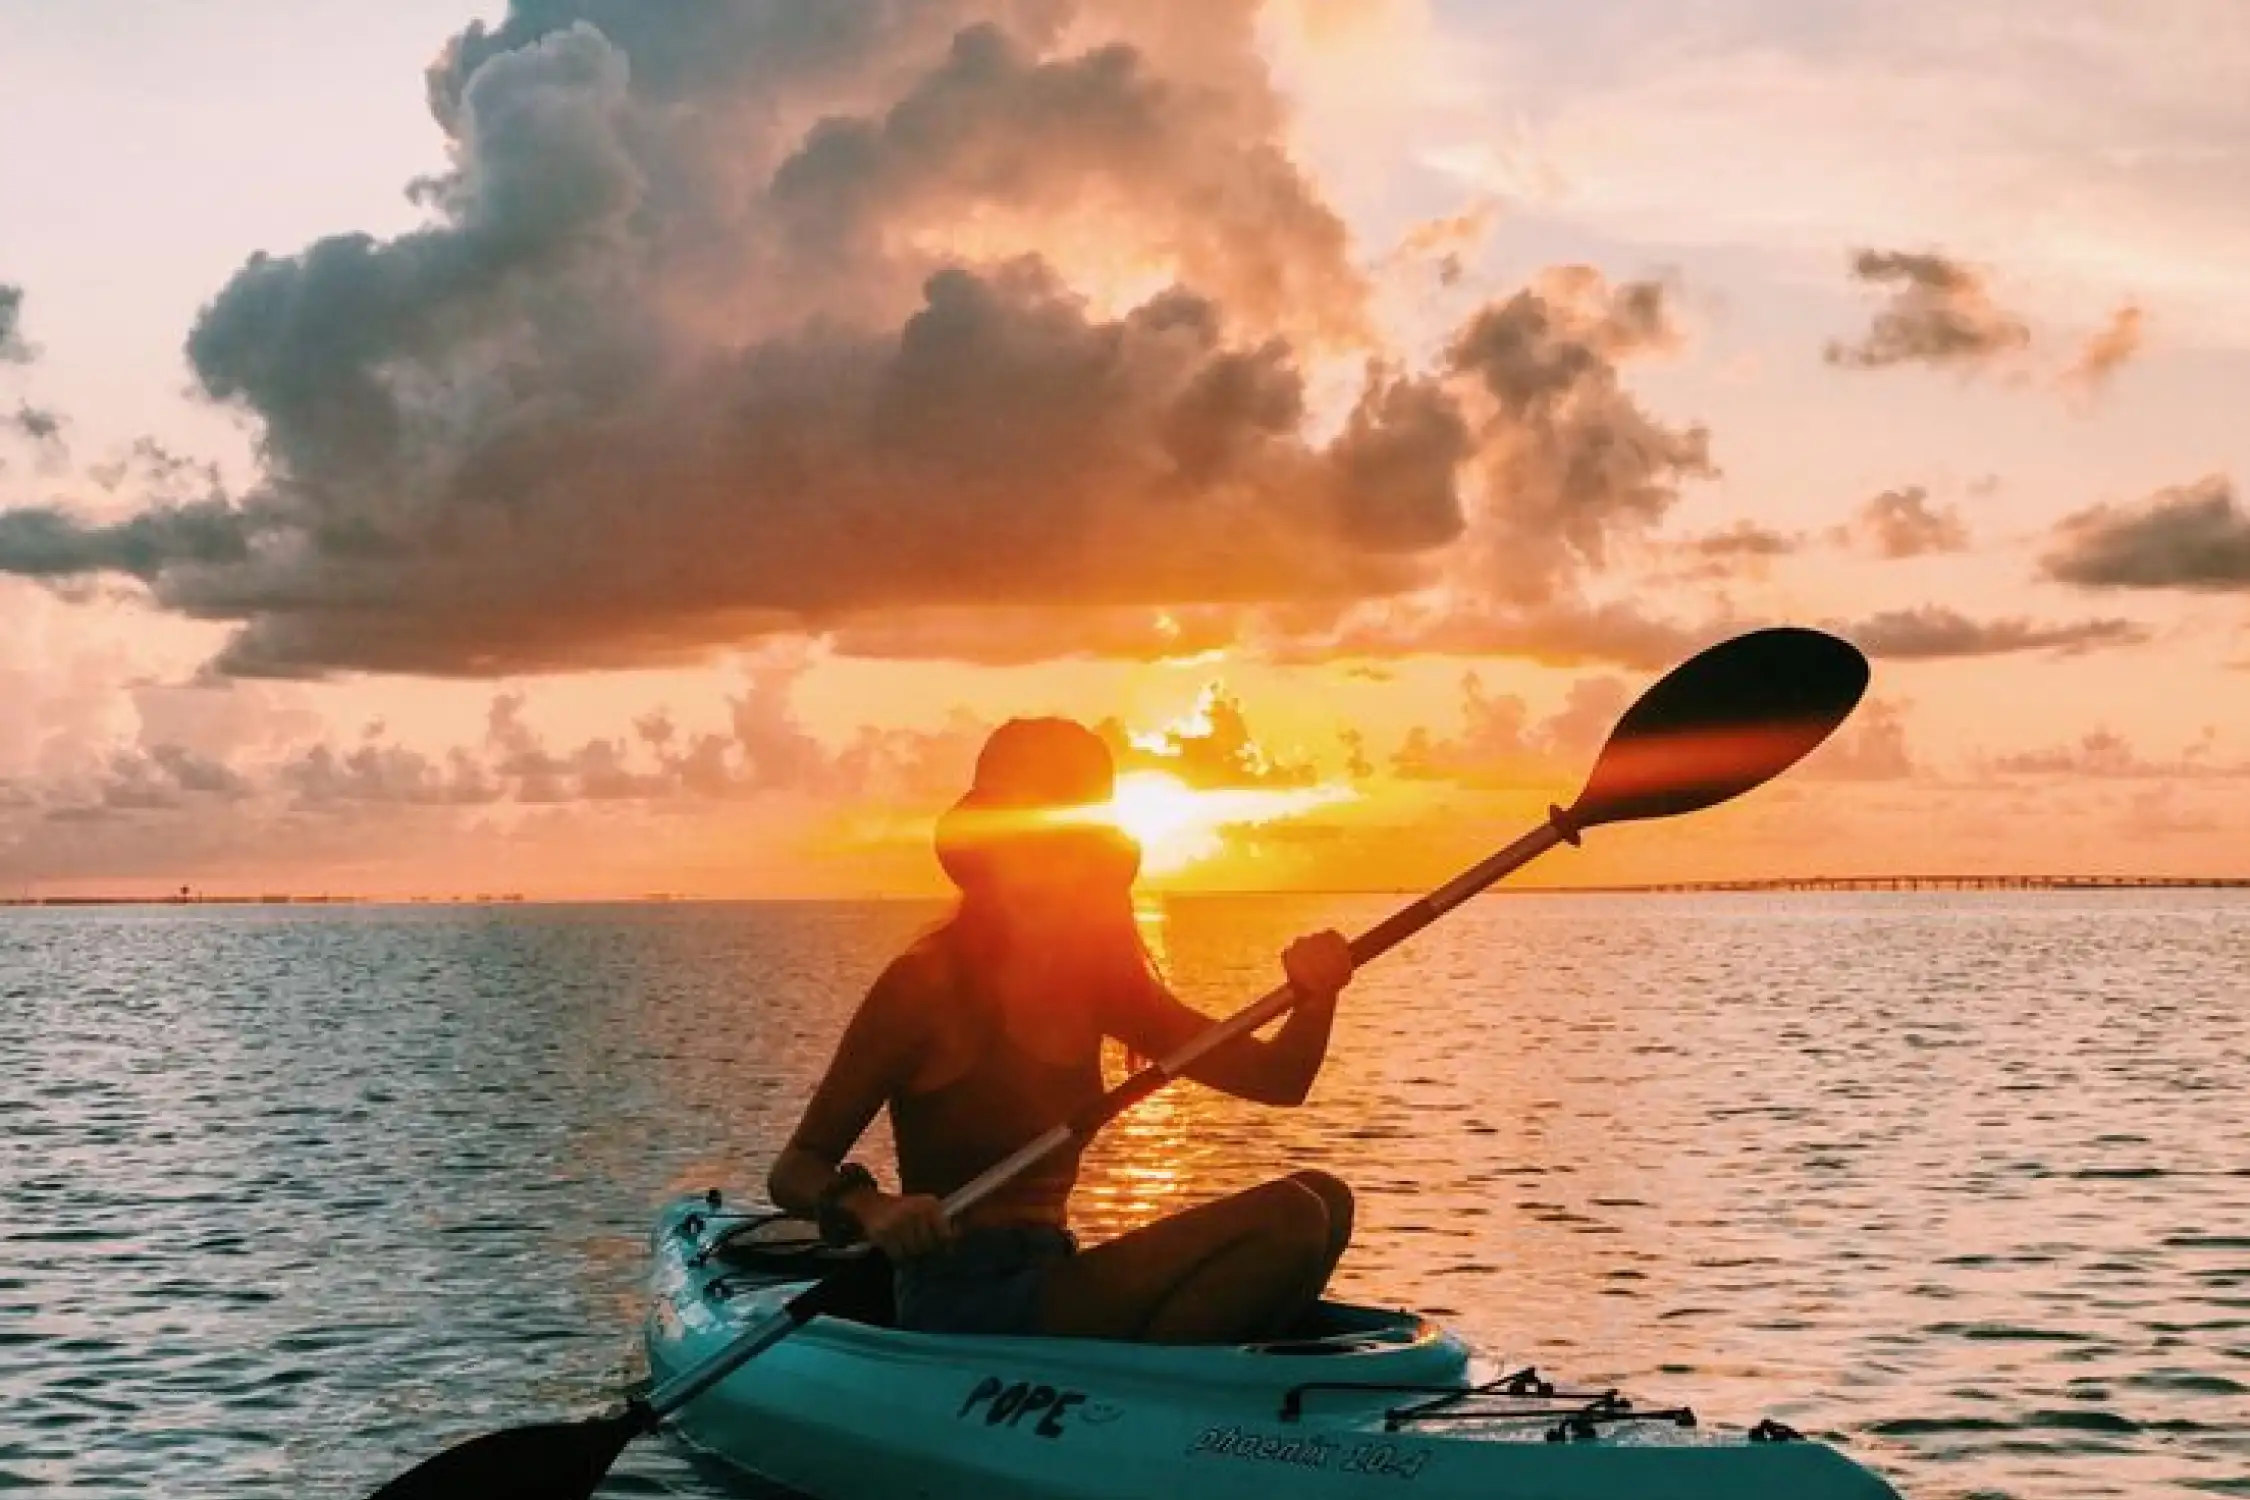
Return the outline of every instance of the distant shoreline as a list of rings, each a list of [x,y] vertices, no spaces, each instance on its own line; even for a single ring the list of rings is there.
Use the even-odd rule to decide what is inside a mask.
[[[1763,879],[1576,886],[1499,886],[1484,895],[1511,896],[1721,895],[2031,892],[2072,893],[2177,890],[2250,890],[2250,877],[2030,876],[1926,875],[1918,876],[1782,877]],[[356,907],[554,905],[927,903],[944,899],[943,895],[789,896],[713,896],[667,893],[598,897],[533,897],[514,892],[437,895],[371,896],[278,892],[253,895],[216,894],[0,896],[0,908],[45,909],[132,907],[210,907],[343,906]],[[1411,897],[1417,890],[1371,889],[1157,892],[1151,894],[1192,899],[1276,896],[1299,897],[1348,896]]]

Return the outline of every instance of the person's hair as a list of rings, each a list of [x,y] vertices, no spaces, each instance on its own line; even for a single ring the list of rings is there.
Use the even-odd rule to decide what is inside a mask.
[[[1093,888],[1086,896],[1089,920],[1058,931],[1027,933],[1013,921],[1003,898],[986,886],[963,893],[950,918],[933,931],[930,938],[943,947],[957,977],[968,986],[980,990],[1016,942],[1065,942],[1085,950],[1070,957],[1085,964],[1088,978],[1106,987],[1157,979],[1156,965],[1140,932],[1129,888]]]

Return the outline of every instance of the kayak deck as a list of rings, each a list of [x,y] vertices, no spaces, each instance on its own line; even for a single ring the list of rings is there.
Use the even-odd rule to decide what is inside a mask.
[[[1157,1346],[1081,1339],[937,1336],[896,1330],[878,1293],[860,1317],[818,1317],[675,1414],[674,1429],[733,1464],[816,1497],[915,1495],[933,1500],[1005,1500],[1009,1497],[1308,1497],[1400,1493],[1478,1500],[1896,1500],[1889,1487],[1833,1449],[1780,1430],[1729,1434],[1701,1428],[1684,1408],[1642,1410],[1613,1391],[1560,1391],[1531,1372],[1490,1372],[1453,1334],[1413,1314],[1326,1301],[1292,1338],[1242,1346]],[[701,1199],[671,1205],[657,1224],[647,1353],[659,1383],[695,1366],[839,1261],[800,1222],[722,1212]]]

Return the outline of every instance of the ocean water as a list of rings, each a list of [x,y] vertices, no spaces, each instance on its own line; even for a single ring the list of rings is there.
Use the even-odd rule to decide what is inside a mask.
[[[1364,972],[1348,994],[1328,1068],[1304,1109],[1268,1111],[1182,1084],[1117,1123],[1090,1156],[1078,1208],[1092,1238],[1294,1167],[1324,1165],[1359,1188],[1361,1228],[1338,1291],[1439,1314],[1490,1354],[1747,1424],[1768,1415],[1837,1441],[1915,1498],[2250,1495],[2250,898],[2221,894],[1483,898]],[[357,1496],[452,1440],[499,1425],[599,1411],[636,1374],[644,1235],[656,1205],[681,1190],[755,1188],[865,982],[935,907],[777,904],[513,908],[24,910],[0,912],[0,1490],[126,1497]],[[1387,899],[1265,898],[1180,901],[1150,913],[1149,934],[1178,990],[1217,1015],[1265,991],[1286,937],[1323,924],[1358,931],[1390,910]],[[631,1448],[603,1493],[723,1498],[752,1490],[658,1438]]]

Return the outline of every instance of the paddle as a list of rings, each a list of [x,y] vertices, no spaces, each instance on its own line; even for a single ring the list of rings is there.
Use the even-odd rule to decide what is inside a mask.
[[[1568,809],[1553,808],[1541,827],[1351,941],[1355,962],[1362,966],[1535,857],[1597,825],[1678,815],[1726,801],[1777,776],[1821,743],[1852,712],[1868,685],[1869,667],[1855,647],[1819,632],[1787,627],[1753,632],[1705,650],[1661,679],[1620,719],[1579,797]],[[872,1255],[815,1283],[742,1334],[732,1345],[610,1416],[524,1427],[476,1437],[427,1461],[378,1490],[372,1500],[448,1500],[472,1495],[504,1500],[586,1500],[627,1443],[802,1325],[851,1297],[853,1279],[883,1265]],[[1286,984],[1132,1076],[945,1199],[945,1212],[958,1215],[1052,1152],[1093,1134],[1211,1050],[1265,1024],[1295,1003]]]

